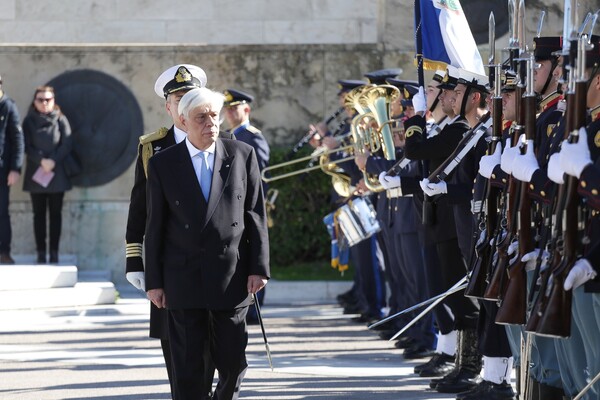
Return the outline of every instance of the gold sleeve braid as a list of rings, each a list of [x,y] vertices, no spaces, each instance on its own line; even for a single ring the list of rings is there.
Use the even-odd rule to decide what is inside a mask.
[[[415,133],[423,134],[423,129],[419,126],[418,125],[414,125],[410,127],[405,131],[405,136],[406,138],[410,137]]]
[[[142,244],[140,243],[127,243],[126,246],[126,258],[135,257],[142,257]]]

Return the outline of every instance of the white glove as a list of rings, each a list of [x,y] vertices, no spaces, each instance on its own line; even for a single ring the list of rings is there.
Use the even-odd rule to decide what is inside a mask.
[[[517,259],[518,255],[517,250],[518,252],[519,243],[517,239],[509,244],[509,246],[507,250],[507,253],[510,258],[509,264],[513,264]]]
[[[520,154],[520,151],[518,143],[515,147],[510,147],[510,139],[507,139],[506,145],[503,152],[501,156],[501,169],[508,174],[512,174],[512,167],[515,157]]]
[[[490,179],[491,176],[495,167],[501,163],[502,146],[499,141],[496,146],[495,150],[493,154],[484,156],[480,159],[479,166],[479,174],[488,179]]]
[[[536,249],[524,255],[521,259],[521,261],[526,263],[525,268],[526,271],[530,271],[535,270],[537,259],[540,253],[540,249]],[[541,263],[540,267],[540,271],[544,271],[548,266],[548,262],[550,254],[545,250],[543,250]]]
[[[527,140],[527,148],[525,154],[521,155],[517,155],[514,160],[512,168],[512,175],[519,180],[523,182],[530,182],[533,175],[535,171],[539,169],[539,165],[536,158],[534,154],[533,141],[531,140]]]
[[[577,260],[566,278],[563,286],[564,290],[569,291],[567,290],[575,289],[590,280],[594,279],[597,275],[596,271],[593,268],[587,259],[582,258],[582,259]]]
[[[413,106],[415,113],[420,113],[418,112],[424,113],[427,109],[427,101],[425,96],[423,87],[421,86],[418,91],[413,97],[412,100]]]
[[[579,178],[584,168],[588,165],[592,163],[589,149],[587,141],[587,132],[584,126],[579,131],[579,138],[577,143],[568,143],[567,141],[563,141],[560,153],[560,164],[562,169],[568,174],[577,178]]]
[[[396,188],[401,186],[401,180],[400,176],[389,176],[386,171],[384,171],[379,174],[378,178],[381,184],[386,190]]]
[[[447,185],[445,181],[441,181],[438,183],[430,183],[428,179],[426,178],[419,182],[422,189],[425,194],[431,197],[441,194],[447,193]]]
[[[126,279],[136,288],[140,290],[145,292],[145,276],[144,272],[130,272],[126,273]]]
[[[547,174],[550,180],[558,184],[564,184],[564,171],[561,167],[560,162],[560,153],[555,153],[550,156],[547,169]]]

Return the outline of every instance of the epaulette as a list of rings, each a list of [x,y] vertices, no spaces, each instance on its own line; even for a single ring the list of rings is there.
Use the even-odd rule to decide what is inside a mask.
[[[144,172],[147,178],[148,161],[154,153],[151,142],[164,138],[167,135],[168,129],[163,127],[158,130],[154,132],[144,135],[139,138],[140,144],[142,148],[141,151],[142,161]]]
[[[167,134],[168,130],[169,129],[165,127],[161,127],[161,128],[154,132],[149,133],[141,136],[139,137],[139,141],[141,145],[148,143],[164,138]]]
[[[249,125],[246,129],[250,132],[254,134],[259,134],[262,132],[259,129],[251,125]]]

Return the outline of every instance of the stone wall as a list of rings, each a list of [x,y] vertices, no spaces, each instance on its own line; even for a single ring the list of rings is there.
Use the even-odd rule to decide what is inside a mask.
[[[406,79],[415,79],[412,1],[400,0],[304,0],[293,2],[258,0],[243,2],[230,0],[187,2],[182,10],[178,3],[144,0],[0,0],[0,68],[6,92],[15,99],[22,113],[27,109],[34,88],[69,70],[92,69],[107,73],[129,88],[141,107],[145,133],[170,124],[162,100],[153,93],[154,81],[160,72],[175,63],[192,63],[202,66],[208,74],[208,86],[217,90],[233,87],[244,89],[256,95],[252,120],[261,128],[272,146],[291,146],[305,133],[308,124],[320,120],[336,108],[336,81],[341,78],[361,79],[363,72],[380,68],[403,67]],[[114,280],[123,279],[124,259],[124,236],[129,195],[133,180],[133,167],[129,167],[116,179],[102,186],[76,188],[66,195],[61,252],[77,255],[81,269],[111,269]],[[10,194],[14,233],[13,246],[15,254],[33,253],[32,217],[28,195],[17,188]],[[559,1],[528,2],[528,37],[532,38],[539,7],[545,6],[549,12],[543,34],[559,34],[562,27]],[[474,14],[475,8],[487,3],[483,1],[462,1],[468,15]],[[498,38],[497,50],[506,45],[505,36]],[[483,45],[480,52],[487,59],[487,45]],[[476,18],[488,18],[483,11]]]

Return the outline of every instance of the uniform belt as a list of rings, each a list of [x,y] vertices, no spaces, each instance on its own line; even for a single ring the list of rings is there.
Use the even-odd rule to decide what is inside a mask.
[[[396,188],[388,189],[386,191],[387,198],[409,197],[412,197],[412,194],[407,195],[403,195],[402,191],[400,187]]]

